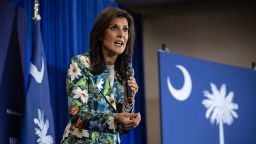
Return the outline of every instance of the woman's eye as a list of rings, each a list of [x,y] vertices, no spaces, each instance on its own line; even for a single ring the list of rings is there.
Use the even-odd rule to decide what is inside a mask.
[[[112,30],[112,31],[116,29],[116,26],[110,26],[110,30]]]
[[[129,28],[128,27],[124,27],[123,30],[124,32],[128,32],[129,30]]]

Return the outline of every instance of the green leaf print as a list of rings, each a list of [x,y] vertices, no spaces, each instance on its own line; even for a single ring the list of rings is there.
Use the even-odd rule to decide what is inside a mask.
[[[109,86],[110,88],[108,80],[106,78],[105,83],[103,94],[105,96],[106,96],[109,90]]]
[[[94,142],[96,140],[96,136],[95,133],[92,133],[91,138]]]
[[[79,80],[76,84],[76,86],[85,86],[86,82],[85,83],[85,78],[83,78]]]
[[[107,139],[108,142],[112,144],[113,143],[114,143],[112,139],[108,136]]]
[[[75,100],[74,102],[76,106],[80,107],[82,104],[79,100]]]

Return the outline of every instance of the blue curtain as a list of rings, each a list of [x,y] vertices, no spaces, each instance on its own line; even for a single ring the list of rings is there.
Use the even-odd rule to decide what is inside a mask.
[[[68,120],[68,108],[67,97],[65,87],[65,79],[70,60],[73,56],[87,51],[89,43],[89,34],[96,16],[106,7],[119,7],[113,0],[40,0],[40,14],[42,18],[41,23],[42,35],[47,63],[51,96],[51,103],[53,110],[55,122],[56,143],[59,143],[62,137],[63,132]],[[143,74],[142,47],[141,20],[139,16],[135,16],[136,19],[137,33],[134,55],[134,66],[137,80],[140,86],[140,89],[136,99],[136,111],[141,112],[142,118],[141,124],[134,130],[132,130],[129,134],[122,136],[122,142],[125,144],[142,144],[146,143],[146,137],[145,108]],[[33,11],[33,0],[27,0],[24,5],[25,5],[27,15],[26,20],[26,47],[25,70],[25,89],[27,84],[29,63],[32,45],[32,35],[33,23],[32,19]]]

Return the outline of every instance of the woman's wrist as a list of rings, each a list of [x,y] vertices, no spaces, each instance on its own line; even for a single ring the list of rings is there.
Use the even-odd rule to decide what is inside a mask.
[[[123,106],[123,111],[127,112],[131,112],[131,110],[132,110],[134,106],[135,100],[134,100],[130,103],[126,101],[125,102]]]

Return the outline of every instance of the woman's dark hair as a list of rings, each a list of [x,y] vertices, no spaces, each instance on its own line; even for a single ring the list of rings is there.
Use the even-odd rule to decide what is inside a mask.
[[[125,18],[128,22],[129,29],[128,34],[128,38],[125,50],[122,54],[117,57],[115,64],[115,69],[118,73],[120,75],[123,77],[125,73],[124,62],[124,56],[132,57],[134,38],[135,40],[134,24],[132,16],[127,12],[121,9],[117,8],[107,8],[103,10],[101,14],[97,17],[91,32],[90,35],[90,43],[89,41],[91,60],[91,69],[94,74],[98,74],[102,72],[103,72],[105,66],[104,57],[102,51],[102,41],[104,37],[106,29],[109,27],[110,23],[113,18]]]

